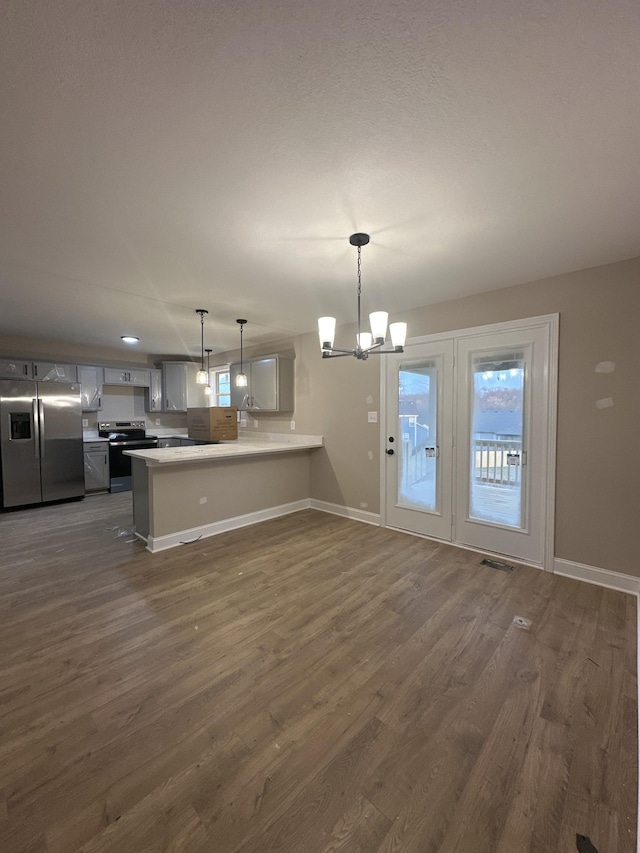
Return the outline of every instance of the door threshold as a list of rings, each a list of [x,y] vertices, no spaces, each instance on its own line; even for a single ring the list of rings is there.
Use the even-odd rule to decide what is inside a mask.
[[[551,569],[546,569],[542,564],[529,561],[513,555],[496,552],[482,550],[475,547],[451,540],[441,539],[437,537],[412,531],[389,525],[385,525],[386,529],[394,530],[394,531],[448,545],[475,553],[484,556],[501,560],[507,558],[516,562],[521,565],[545,571],[551,571]]]

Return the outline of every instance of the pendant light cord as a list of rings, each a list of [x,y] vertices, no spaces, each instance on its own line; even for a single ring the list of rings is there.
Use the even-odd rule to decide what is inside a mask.
[[[201,368],[204,373],[204,313],[201,312]]]

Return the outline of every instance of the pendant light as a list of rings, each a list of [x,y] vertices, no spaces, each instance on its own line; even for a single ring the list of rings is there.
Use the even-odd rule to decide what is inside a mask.
[[[235,383],[236,387],[248,387],[248,379],[243,369],[243,327],[249,322],[245,319],[237,319],[236,321],[240,326],[240,354],[241,358],[240,367],[240,371],[235,378]]]
[[[352,349],[342,349],[334,347],[336,321],[335,317],[323,317],[318,319],[318,326],[322,358],[342,357],[350,355],[365,361],[371,353],[375,355],[403,352],[407,330],[407,324],[403,322],[397,322],[389,325],[392,349],[380,349],[385,343],[387,329],[388,313],[384,311],[373,311],[369,316],[371,332],[361,332],[361,248],[369,243],[370,239],[369,235],[364,233],[355,233],[349,239],[350,244],[357,247],[357,323],[356,346]]]
[[[200,314],[201,330],[201,368],[197,371],[196,378],[196,383],[204,385],[208,384],[208,374],[205,370],[204,365],[204,315],[209,313],[207,309],[195,309],[195,313]]]
[[[212,388],[210,382],[210,354],[213,350],[210,348],[205,348],[205,352],[207,353],[207,384],[205,385],[204,392],[206,396],[210,396],[212,393]]]

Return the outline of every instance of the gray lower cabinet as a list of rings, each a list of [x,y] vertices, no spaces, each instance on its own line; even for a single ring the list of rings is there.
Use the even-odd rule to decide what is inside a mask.
[[[109,489],[108,443],[106,442],[84,442],[84,468],[85,488],[86,492],[104,491]]]
[[[247,387],[236,387],[235,380],[240,371],[240,364],[236,363],[230,365],[231,405],[243,410],[273,412],[285,412],[294,411],[294,376],[293,359],[277,355],[247,360],[243,365],[243,369],[248,381]]]
[[[18,378],[23,379],[33,379],[33,373],[32,362],[16,359],[5,359],[0,360],[0,378],[14,379]]]
[[[98,366],[79,365],[78,370],[78,378],[81,388],[82,411],[99,411],[102,407],[103,381],[103,368]]]
[[[171,436],[169,437],[160,437],[158,441],[158,447],[161,448],[177,447],[181,446],[181,440],[179,437]]]
[[[104,368],[104,384],[127,385],[142,387],[149,387],[150,383],[150,370],[143,368]]]
[[[158,444],[159,448],[177,447],[194,446],[197,442],[193,439],[185,438],[181,438],[178,436],[170,436],[168,437],[160,437]]]
[[[38,381],[55,381],[76,383],[78,380],[78,372],[76,364],[67,364],[44,362],[34,362],[33,367],[33,378]]]

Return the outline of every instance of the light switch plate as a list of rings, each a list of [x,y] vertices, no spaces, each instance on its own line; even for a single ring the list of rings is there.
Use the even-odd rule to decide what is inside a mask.
[[[372,411],[368,412],[368,422],[371,423],[377,423],[378,421],[378,412],[376,411]]]
[[[83,428],[88,428],[89,423],[88,420],[89,419],[82,419],[82,424]]]

